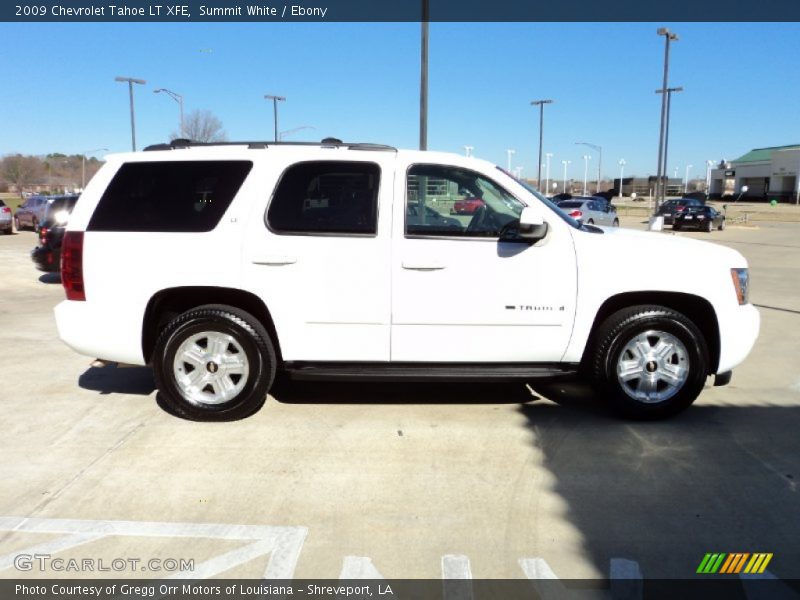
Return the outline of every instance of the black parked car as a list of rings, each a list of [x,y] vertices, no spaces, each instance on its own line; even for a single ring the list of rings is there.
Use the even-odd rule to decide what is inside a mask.
[[[720,230],[725,229],[725,215],[721,213],[711,206],[703,206],[689,208],[676,215],[674,219],[673,230],[677,230],[693,228],[711,232],[715,227]]]
[[[698,208],[704,206],[705,202],[699,199],[693,198],[681,198],[677,199],[672,199],[665,202],[660,206],[655,216],[662,216],[664,219],[664,224],[669,225],[673,223],[676,215],[690,208]]]
[[[31,253],[31,258],[38,269],[47,272],[56,272],[60,270],[61,248],[65,229],[69,216],[79,197],[78,195],[69,195],[54,198],[47,208],[44,220],[40,225],[39,232],[39,245]]]

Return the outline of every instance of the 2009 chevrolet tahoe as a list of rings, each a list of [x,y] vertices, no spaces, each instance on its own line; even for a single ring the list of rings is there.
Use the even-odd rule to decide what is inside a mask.
[[[629,416],[655,419],[673,414],[691,405],[711,374],[723,385],[751,350],[759,329],[759,314],[748,300],[748,264],[738,252],[717,245],[653,233],[579,225],[539,194],[490,163],[474,158],[326,139],[320,144],[274,144],[270,142],[205,144],[177,141],[136,153],[112,155],[87,188],[71,217],[62,250],[62,278],[67,298],[55,308],[60,337],[79,353],[112,361],[153,366],[160,394],[172,410],[190,419],[237,419],[261,407],[279,368],[296,378],[523,380],[588,377],[601,397]],[[465,196],[483,201],[471,214],[457,214],[453,206]],[[667,254],[680,269],[659,268]]]

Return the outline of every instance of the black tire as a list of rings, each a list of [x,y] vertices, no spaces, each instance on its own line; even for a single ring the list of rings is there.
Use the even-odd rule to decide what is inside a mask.
[[[159,392],[159,401],[167,409],[180,417],[200,421],[226,421],[244,418],[258,411],[264,403],[275,376],[277,362],[273,342],[263,325],[255,318],[245,311],[225,305],[204,305],[183,313],[168,323],[160,333],[154,349],[153,362],[155,379]],[[235,356],[244,352],[243,361],[247,369],[247,376],[227,375],[230,384],[240,388],[231,399],[220,400],[214,397],[221,395],[220,383],[210,381],[191,398],[185,388],[177,379],[176,370],[191,367],[191,363],[185,363],[180,367],[176,366],[175,357],[181,345],[194,337],[201,340],[195,343],[200,346],[205,333],[231,337],[234,341],[225,347],[225,356]],[[204,379],[198,383],[203,384],[206,378],[224,378],[225,374],[215,375],[220,368],[215,359],[206,363],[206,368],[211,375],[202,372]],[[210,338],[206,338],[206,350],[212,342]],[[185,378],[191,375],[193,369],[184,372]]]
[[[615,227],[619,227],[619,221],[618,219],[614,219],[612,223],[612,226]]]
[[[588,225],[593,225],[594,223],[595,222],[591,219],[590,218],[587,222]]]
[[[713,231],[713,221],[710,219],[708,219],[705,224],[705,231],[709,233]]]
[[[681,230],[681,226],[680,223],[676,222],[674,222],[672,226],[672,229],[675,231],[679,231]]]
[[[723,231],[725,229],[726,225],[725,219],[723,218],[718,228],[719,231]]]
[[[13,234],[13,228],[10,224],[9,227],[4,231],[5,235],[9,235]]]
[[[17,231],[21,231],[19,220],[17,216],[14,216],[14,224]]]
[[[608,317],[598,329],[592,354],[587,361],[593,386],[599,397],[609,402],[614,409],[626,417],[642,420],[650,420],[668,417],[683,411],[692,404],[704,387],[709,369],[708,349],[704,338],[695,324],[681,313],[659,305],[641,305],[622,309]],[[663,340],[667,353],[665,359],[648,356],[637,357],[629,349],[637,337],[647,332],[654,333],[643,340],[653,352]],[[687,370],[681,384],[671,385],[661,378],[666,371],[665,364],[671,369],[683,368]],[[636,378],[635,373],[630,373],[628,381],[623,384],[617,370],[625,356],[633,370],[641,372],[645,377]],[[635,398],[637,392],[646,396],[648,391],[641,391],[640,386],[647,385],[648,380],[654,381],[653,398]],[[670,339],[681,343],[669,346]]]

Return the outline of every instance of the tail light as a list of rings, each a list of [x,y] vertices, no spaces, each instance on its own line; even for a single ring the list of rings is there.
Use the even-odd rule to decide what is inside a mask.
[[[11,209],[9,207],[5,206],[1,207],[0,208],[0,212],[5,213],[11,213]]]
[[[41,227],[39,233],[39,239],[41,244],[44,245],[47,243],[47,235],[49,231],[47,227]]]
[[[82,260],[84,237],[84,232],[80,231],[71,231],[65,233],[62,244],[61,261],[61,277],[67,300],[86,301],[84,285]]]
[[[583,216],[583,213],[579,210],[573,210],[573,211],[569,213],[569,216],[575,219],[577,219]]]

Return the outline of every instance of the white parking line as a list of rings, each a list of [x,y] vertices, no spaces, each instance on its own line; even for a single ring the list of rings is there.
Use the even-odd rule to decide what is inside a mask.
[[[0,531],[8,531],[51,534],[60,533],[69,535],[0,557],[0,569],[7,568],[12,565],[15,556],[21,554],[53,554],[82,544],[109,536],[203,538],[250,541],[254,542],[212,558],[198,565],[194,571],[174,574],[171,578],[208,578],[262,555],[271,554],[263,575],[267,579],[291,579],[308,531],[306,527],[282,527],[224,524],[114,521],[0,517]]]
[[[345,556],[339,578],[342,579],[385,579],[373,565],[372,561],[369,557]]]
[[[104,535],[85,533],[78,533],[61,537],[33,546],[25,548],[19,550],[0,557],[0,571],[10,568],[14,563],[14,559],[21,554],[31,555],[42,554],[52,554],[72,548],[105,537]]]

